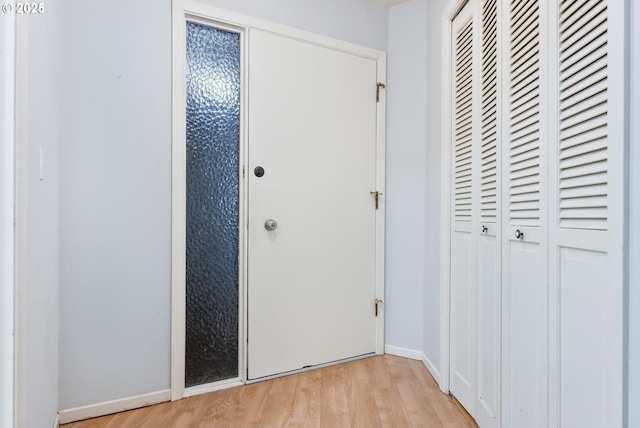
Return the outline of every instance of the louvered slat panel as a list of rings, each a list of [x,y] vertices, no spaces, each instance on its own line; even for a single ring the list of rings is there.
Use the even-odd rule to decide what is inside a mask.
[[[567,199],[571,199],[583,197],[600,196],[605,196],[607,193],[607,188],[606,184],[594,184],[587,188],[574,187],[560,190],[560,194],[561,198]]]
[[[490,183],[487,181],[485,181],[485,178],[496,176],[495,171],[497,163],[495,156],[491,156],[493,157],[488,158],[483,162],[483,166],[481,172],[481,177],[484,183]]]
[[[519,178],[514,180],[514,184],[516,185],[516,189],[515,189],[513,194],[515,195],[520,192],[524,194],[528,194],[537,188],[538,182],[535,176],[524,176],[526,177]]]
[[[537,0],[512,0],[510,12],[511,35],[510,40],[510,57],[509,148],[509,212],[511,225],[532,226],[540,226],[540,90],[539,83],[540,41],[539,6]]]
[[[594,187],[607,186],[607,176],[606,172],[602,172],[598,173],[595,173],[588,176],[582,176],[564,177],[563,182],[561,186],[561,190],[568,189],[576,188]],[[587,189],[586,193],[589,194],[589,189]]]
[[[563,162],[561,162],[561,172],[560,179],[584,178],[586,176],[593,175],[597,175],[601,177],[598,182],[601,183],[602,177],[602,173],[606,175],[607,169],[606,160],[599,160],[595,162],[589,162],[593,159],[589,159],[584,164],[572,165],[565,167]],[[602,154],[598,157],[602,159]]]
[[[559,61],[559,172],[559,226],[565,228],[607,230],[607,125],[608,121],[607,16],[607,5],[605,0],[562,0],[560,7],[559,26],[560,32]]]
[[[599,138],[597,139],[593,139],[588,142],[582,144],[577,146],[569,146],[564,150],[562,152],[560,156],[561,160],[567,159],[574,158],[580,154],[584,151],[594,152],[599,150],[606,149],[607,145],[606,138]]]
[[[473,37],[472,22],[468,22],[456,36],[455,79],[455,116],[454,128],[455,138],[453,166],[454,174],[454,190],[453,194],[454,214],[455,221],[471,222],[472,186],[472,92],[473,60],[472,43]]]
[[[497,0],[484,0],[482,4],[482,76],[481,155],[480,209],[481,221],[488,223],[495,223],[497,218],[497,138],[498,134],[497,123]]]

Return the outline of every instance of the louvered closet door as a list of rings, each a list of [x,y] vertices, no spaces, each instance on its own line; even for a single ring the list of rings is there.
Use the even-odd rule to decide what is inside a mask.
[[[474,205],[474,201],[477,197],[477,172],[473,166],[474,137],[477,131],[474,127],[474,105],[477,101],[477,95],[474,90],[474,25],[472,3],[468,2],[453,21],[452,36],[453,43],[452,68],[454,72],[452,99],[452,114],[453,120],[451,157],[452,161],[451,254],[450,313],[450,391],[467,410],[470,414],[474,414],[476,379],[476,298],[476,275],[474,227],[480,225],[473,220],[477,209]]]
[[[503,427],[537,428],[547,426],[548,330],[547,278],[546,155],[542,132],[546,126],[544,118],[545,107],[543,95],[545,70],[541,50],[545,43],[546,28],[541,25],[543,13],[541,2],[534,0],[513,0],[505,12],[504,21],[508,26],[508,40],[505,44],[504,78],[505,134],[503,149],[503,244],[503,332],[505,359],[503,378]]]
[[[552,318],[553,343],[560,343],[558,349],[552,348],[553,365],[558,368],[552,374],[553,403],[561,403],[552,416],[552,423],[564,427],[605,427],[622,426],[623,356],[623,292],[622,264],[623,228],[622,203],[624,130],[622,96],[623,6],[619,0],[563,0],[552,13],[558,33],[551,63],[559,82],[550,91],[555,116],[559,118],[550,131],[551,183],[554,190],[550,203],[552,216],[550,237],[551,301],[558,315]]]
[[[480,5],[481,27],[481,54],[480,119],[478,124],[480,133],[480,145],[476,159],[479,178],[479,209],[480,225],[479,230],[474,230],[474,235],[478,236],[478,250],[477,254],[478,268],[478,345],[478,368],[475,418],[481,428],[500,426],[500,363],[501,359],[500,272],[500,236],[500,172],[498,96],[498,29],[497,0],[481,0]]]

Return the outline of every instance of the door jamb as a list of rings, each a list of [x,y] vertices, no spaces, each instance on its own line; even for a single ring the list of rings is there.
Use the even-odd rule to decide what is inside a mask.
[[[384,354],[385,342],[384,332],[385,328],[385,257],[386,191],[385,185],[386,179],[386,90],[381,90],[379,94],[379,101],[377,105],[376,136],[376,191],[380,192],[380,206],[375,212],[376,241],[375,245],[376,249],[375,260],[376,271],[375,275],[376,287],[376,298],[382,299],[381,311],[376,319],[376,335],[375,354],[380,355]],[[376,51],[378,56],[376,61],[377,67],[377,82],[386,83],[386,56],[384,52]]]
[[[14,404],[14,427],[21,427],[27,423],[27,366],[28,352],[27,348],[28,280],[27,256],[28,252],[28,232],[27,222],[29,210],[28,198],[29,182],[29,128],[28,101],[29,85],[28,81],[29,61],[29,20],[24,17],[17,16],[15,20],[15,64],[14,77],[15,81],[14,94],[14,153],[15,158],[14,169],[14,209],[12,213],[14,217],[14,245],[13,249],[14,263],[13,293],[14,301],[13,325],[14,337],[14,353],[13,357],[14,369],[13,380]]]
[[[248,41],[252,29],[260,29],[303,41],[375,60],[377,65],[377,82],[386,83],[386,54],[381,51],[259,19],[207,5],[191,0],[172,0],[172,7],[172,262],[171,297],[171,400],[178,400],[184,397],[226,388],[245,383],[247,362],[247,322],[246,302],[247,236],[246,232],[248,200],[247,181],[240,170],[240,220],[239,327],[239,377],[185,389],[184,375],[185,371],[185,335],[186,299],[185,290],[186,214],[185,210],[186,196],[184,189],[186,178],[185,133],[185,32],[184,23],[187,19],[240,33],[242,46],[242,82],[246,82],[246,71],[248,67]],[[376,148],[376,190],[382,193],[381,203],[376,213],[376,285],[376,297],[384,300],[385,254],[385,181],[386,91],[381,91],[377,111]],[[246,158],[248,151],[247,116],[248,92],[241,88],[242,101],[240,143],[240,169],[246,169]],[[375,354],[384,354],[384,328],[385,312],[383,303],[382,311],[375,321],[376,329]]]
[[[17,338],[23,343],[24,336],[16,336],[15,331],[17,323],[16,316],[23,313],[17,313],[18,302],[17,297],[17,236],[18,226],[16,214],[19,207],[16,189],[16,165],[20,162],[21,166],[25,161],[24,150],[18,150],[17,139],[17,108],[22,108],[17,103],[16,93],[25,88],[24,70],[19,67],[27,65],[19,63],[16,54],[16,47],[24,45],[24,30],[19,36],[15,14],[0,16],[2,24],[2,40],[0,48],[3,52],[0,56],[0,92],[2,101],[0,106],[1,140],[0,146],[2,170],[0,174],[0,197],[5,208],[0,214],[0,272],[2,272],[0,281],[3,285],[0,289],[0,392],[0,425],[10,427],[18,427],[15,402],[23,400],[16,400],[16,361],[24,361],[17,358],[17,349],[25,350],[23,346],[18,347]],[[22,63],[27,58],[23,54]],[[19,119],[24,120],[22,114]],[[22,158],[18,158],[19,152]],[[24,324],[21,319],[20,325]]]

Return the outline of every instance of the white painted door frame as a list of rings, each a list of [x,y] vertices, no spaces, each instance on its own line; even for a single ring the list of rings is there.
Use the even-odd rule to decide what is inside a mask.
[[[187,20],[239,33],[241,40],[241,69],[242,83],[241,87],[240,154],[240,192],[239,205],[240,225],[247,225],[248,194],[247,190],[248,180],[242,176],[242,170],[246,169],[248,149],[247,128],[248,94],[246,89],[248,58],[248,41],[251,29],[265,30],[292,38],[376,60],[378,81],[386,83],[386,56],[384,52],[221,9],[190,0],[173,0],[172,5],[172,244],[171,363],[171,399],[176,400],[189,396],[238,385],[246,383],[247,351],[246,345],[247,307],[246,295],[247,283],[247,239],[245,226],[239,229],[239,372],[237,377],[227,380],[185,389],[185,334],[186,298],[185,285],[186,247],[186,195],[185,191],[186,175],[185,72],[185,24]],[[381,192],[380,208],[376,213],[376,294],[384,297],[384,236],[386,191],[385,178],[386,92],[381,90],[377,109],[376,152],[376,172],[377,190]],[[376,354],[384,353],[384,307],[376,321]]]
[[[0,142],[0,203],[6,209],[0,210],[0,271],[2,275],[0,281],[0,426],[14,427],[14,390],[15,386],[14,363],[15,344],[14,339],[15,280],[14,270],[15,264],[15,246],[14,214],[16,205],[15,194],[14,162],[16,158],[15,147],[15,104],[14,106],[16,60],[15,56],[16,28],[16,16],[12,14],[1,14],[0,19],[0,86]]]
[[[13,310],[14,352],[13,393],[14,427],[26,426],[27,420],[27,361],[28,357],[27,346],[27,308],[28,280],[27,257],[28,225],[29,153],[29,119],[28,114],[29,72],[29,20],[26,15],[18,15],[15,20],[15,33],[14,106],[14,143],[13,152],[15,161],[14,166],[14,208],[13,215],[15,220],[13,233],[14,243],[14,261],[13,293],[14,305]]]

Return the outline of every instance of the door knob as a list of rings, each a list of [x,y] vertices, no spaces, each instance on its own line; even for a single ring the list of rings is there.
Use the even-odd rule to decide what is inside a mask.
[[[272,231],[278,228],[276,227],[278,226],[276,221],[272,219],[269,219],[265,221],[264,226],[266,230],[271,231]]]
[[[516,238],[519,239],[523,239],[524,235],[524,233],[519,230],[516,230],[515,235]]]
[[[484,225],[482,225],[482,232],[483,234],[488,232],[488,228]]]

